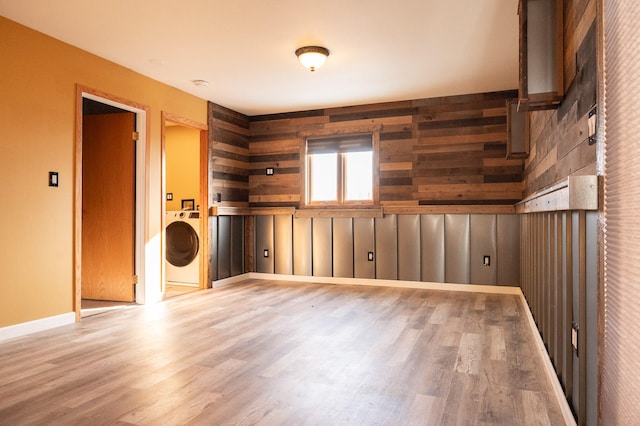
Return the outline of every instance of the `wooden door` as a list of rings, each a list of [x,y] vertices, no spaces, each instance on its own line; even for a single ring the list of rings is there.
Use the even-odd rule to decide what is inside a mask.
[[[135,301],[135,294],[133,281],[134,265],[135,231],[134,227],[135,207],[135,143],[133,136],[135,125],[135,113],[115,113],[113,114],[85,115],[83,119],[83,135],[82,158],[83,169],[82,220],[82,299],[89,299],[123,301]]]

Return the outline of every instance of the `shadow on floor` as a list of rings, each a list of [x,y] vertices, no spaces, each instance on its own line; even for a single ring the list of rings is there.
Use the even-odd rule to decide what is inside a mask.
[[[81,304],[81,318],[84,318],[117,310],[128,309],[138,306],[135,302],[106,301],[100,300],[82,299]]]

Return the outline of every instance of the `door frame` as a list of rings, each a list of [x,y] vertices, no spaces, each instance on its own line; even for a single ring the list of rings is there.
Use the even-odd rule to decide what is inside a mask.
[[[209,273],[209,228],[208,169],[208,125],[201,123],[164,111],[161,114],[161,162],[161,215],[162,231],[161,246],[162,262],[161,285],[163,297],[166,289],[165,275],[166,271],[164,259],[166,258],[166,129],[168,121],[190,128],[199,130],[200,139],[199,160],[199,185],[200,205],[199,236],[199,289],[211,288],[212,284],[208,279]]]
[[[82,283],[82,202],[83,180],[82,159],[83,137],[82,131],[83,113],[83,99],[85,98],[116,107],[136,114],[136,130],[139,136],[136,146],[135,195],[135,226],[134,245],[135,261],[134,270],[139,279],[135,291],[135,301],[140,305],[158,298],[145,274],[147,261],[152,261],[151,257],[146,255],[146,241],[148,241],[148,208],[147,197],[149,193],[150,127],[148,118],[150,107],[113,95],[81,85],[76,85],[76,108],[74,194],[74,308],[76,316],[76,322],[81,320]]]

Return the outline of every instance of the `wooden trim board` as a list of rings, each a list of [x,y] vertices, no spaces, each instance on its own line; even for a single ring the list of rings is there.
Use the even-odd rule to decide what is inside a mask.
[[[570,176],[565,181],[541,191],[535,193],[516,204],[516,212],[519,214],[555,211],[576,210],[598,210],[599,190],[599,177],[595,175],[587,175],[585,176]]]

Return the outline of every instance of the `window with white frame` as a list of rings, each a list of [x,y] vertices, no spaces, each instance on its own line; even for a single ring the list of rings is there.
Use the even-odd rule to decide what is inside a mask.
[[[306,191],[307,205],[346,205],[373,204],[373,146],[371,133],[354,135],[338,136],[306,139]]]

